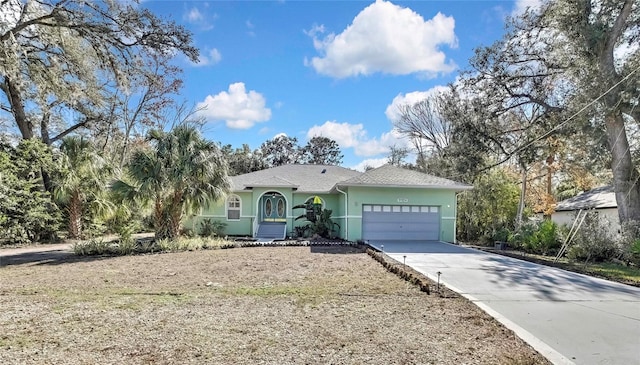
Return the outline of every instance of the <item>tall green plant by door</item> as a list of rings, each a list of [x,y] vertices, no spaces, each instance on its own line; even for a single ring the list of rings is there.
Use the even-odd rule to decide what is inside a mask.
[[[296,231],[300,234],[305,235],[312,235],[316,234],[321,237],[326,238],[331,238],[336,229],[340,229],[340,225],[336,223],[331,219],[332,210],[322,208],[322,202],[319,197],[316,196],[308,199],[304,204],[296,205],[291,209],[305,209],[305,213],[298,216],[295,220],[305,219],[309,223],[304,226],[296,227]]]

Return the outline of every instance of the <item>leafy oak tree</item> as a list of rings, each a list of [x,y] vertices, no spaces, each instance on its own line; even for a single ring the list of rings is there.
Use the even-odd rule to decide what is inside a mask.
[[[118,92],[125,96],[136,83],[135,75],[145,75],[156,65],[148,60],[168,60],[178,51],[194,61],[198,60],[198,50],[193,46],[191,34],[182,27],[158,17],[135,2],[64,0],[5,0],[0,3],[1,18],[0,27],[0,108],[9,114],[23,139],[38,137],[46,144],[50,144],[79,129],[103,123],[112,123],[105,102]]]
[[[261,149],[251,150],[248,144],[244,144],[241,148],[234,149],[230,144],[222,146],[221,150],[227,160],[229,167],[229,175],[234,176],[261,170],[265,168],[265,164],[262,158]]]
[[[299,163],[302,161],[302,152],[300,147],[299,147],[297,138],[284,135],[280,135],[270,140],[264,142],[260,147],[260,151],[266,164],[266,168]]]
[[[302,156],[301,161],[302,163],[322,165],[340,165],[344,156],[342,154],[339,145],[335,140],[322,136],[313,136],[301,150]]]
[[[513,115],[518,118],[488,118],[486,125],[496,125],[495,132],[485,134],[505,147],[498,163],[515,157],[524,170],[533,161],[544,161],[548,164],[547,193],[551,192],[551,175],[558,157],[587,156],[590,165],[599,166],[602,159],[589,153],[577,153],[580,149],[588,151],[602,151],[601,146],[606,145],[609,166],[615,188],[620,222],[640,221],[640,175],[633,159],[634,148],[629,142],[627,124],[636,125],[640,120],[638,92],[640,48],[632,46],[640,35],[640,2],[636,0],[572,0],[547,2],[538,9],[531,9],[512,22],[510,30],[502,39],[492,46],[478,49],[471,62],[473,70],[462,78],[463,87],[476,91],[491,113],[497,116]],[[514,135],[514,131],[519,138],[508,138],[506,144],[496,137]]]
[[[606,132],[619,216],[621,223],[640,220],[640,176],[637,166],[632,157],[633,151],[628,138],[627,121],[637,126],[640,121],[639,95],[640,87],[640,49],[637,45],[640,34],[640,0],[568,0],[548,3],[530,25],[538,29],[552,29],[554,38],[556,54],[565,56],[559,59],[566,68],[565,73],[575,89],[576,108],[582,105],[593,103],[589,114],[594,122]]]

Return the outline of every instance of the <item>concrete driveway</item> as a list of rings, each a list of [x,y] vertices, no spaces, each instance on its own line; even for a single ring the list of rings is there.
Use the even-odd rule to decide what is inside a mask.
[[[516,333],[543,355],[556,364],[640,364],[640,288],[633,287],[524,261],[449,244],[437,242],[416,243],[384,242],[384,252],[399,262],[406,260],[406,264],[436,281],[438,272],[441,272],[440,281],[451,289],[465,296]],[[381,250],[381,243],[371,244]]]

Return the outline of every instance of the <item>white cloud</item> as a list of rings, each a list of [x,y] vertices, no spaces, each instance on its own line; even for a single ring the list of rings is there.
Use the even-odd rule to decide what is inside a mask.
[[[512,11],[511,16],[516,17],[525,13],[527,9],[531,8],[530,9],[535,11],[539,10],[542,6],[546,0],[516,0],[514,7]]]
[[[366,132],[363,125],[361,124],[338,123],[334,121],[328,121],[320,126],[315,125],[308,130],[307,135],[309,139],[315,136],[322,136],[330,138],[334,140],[343,148],[349,148],[357,146],[360,142],[360,141],[366,137]]]
[[[195,7],[190,9],[184,14],[184,18],[188,21],[192,23],[195,23],[203,20],[203,16],[201,12],[196,8]]]
[[[234,129],[249,129],[257,123],[268,121],[271,117],[271,110],[265,106],[266,101],[263,95],[253,90],[247,92],[244,83],[240,82],[229,85],[228,91],[223,91],[215,95],[208,95],[205,100],[197,104],[197,109],[203,109],[197,114],[209,121],[219,121],[224,120],[227,127]]]
[[[214,28],[213,20],[214,21],[218,18],[218,14],[210,14],[207,10],[208,7],[206,3],[200,8],[204,8],[204,12],[197,7],[186,8],[184,9],[183,18],[188,23],[198,26],[202,30],[207,31]]]
[[[395,130],[384,133],[378,138],[369,138],[363,124],[338,123],[334,121],[328,121],[321,125],[315,125],[308,130],[307,137],[309,139],[315,136],[323,136],[335,140],[342,149],[353,148],[355,155],[366,157],[388,153],[391,146],[408,146],[408,142]]]
[[[416,91],[404,94],[398,94],[387,107],[385,113],[387,117],[390,121],[395,122],[399,120],[399,107],[406,105],[412,105],[417,103],[431,96],[442,92],[446,92],[449,88],[446,86],[439,85],[425,91]]]
[[[396,130],[392,129],[391,131],[384,133],[378,138],[374,138],[364,142],[357,146],[356,145],[355,151],[356,155],[363,156],[373,156],[388,153],[391,146],[405,147],[409,147],[408,141]]]
[[[351,168],[357,171],[361,171],[364,172],[366,168],[370,167],[372,168],[376,168],[388,163],[388,159],[386,158],[380,158],[376,159],[366,159],[362,161],[356,165],[352,167]]]
[[[256,36],[256,34],[254,30],[255,29],[255,25],[249,20],[247,20],[246,19],[245,24],[248,30],[247,33],[249,36],[254,37]]]
[[[319,73],[338,78],[362,75],[370,75],[378,72],[399,75],[418,73],[429,75],[451,71],[456,67],[439,48],[442,44],[453,48],[457,46],[457,39],[454,32],[455,22],[454,18],[438,13],[431,19],[425,21],[423,17],[409,8],[404,8],[383,0],[378,0],[360,12],[343,32],[337,35],[332,33],[320,40],[317,36],[325,31],[324,26],[315,25],[306,34],[313,38],[314,46],[321,55],[310,60],[305,59],[305,64],[312,67]]]
[[[258,133],[260,134],[258,135],[263,135],[270,132],[271,130],[271,128],[264,126],[266,127],[261,128]]]
[[[199,57],[198,63],[193,63],[192,61],[192,65],[197,66],[207,66],[214,65],[218,63],[222,60],[222,56],[218,49],[214,48],[203,54],[202,53]]]

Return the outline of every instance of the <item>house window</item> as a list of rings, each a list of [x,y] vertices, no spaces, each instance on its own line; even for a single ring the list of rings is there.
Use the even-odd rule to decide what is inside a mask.
[[[285,204],[283,199],[281,198],[279,198],[277,204],[277,213],[278,217],[284,217],[285,213]]]
[[[227,219],[230,220],[240,220],[241,202],[240,198],[237,196],[233,195],[228,198],[227,203]]]
[[[272,211],[272,202],[269,198],[265,203],[265,217],[271,217]]]

